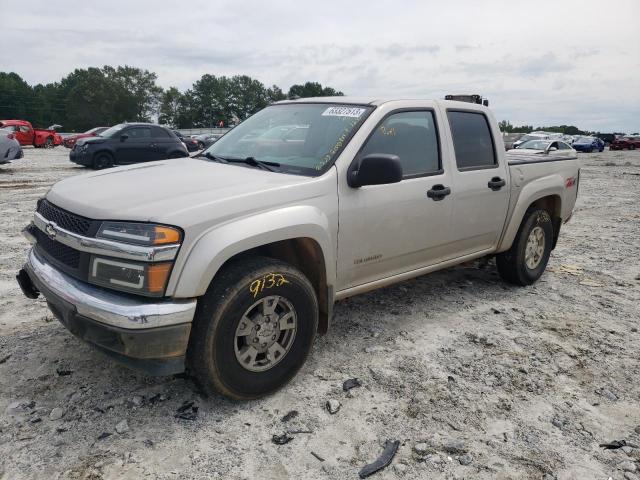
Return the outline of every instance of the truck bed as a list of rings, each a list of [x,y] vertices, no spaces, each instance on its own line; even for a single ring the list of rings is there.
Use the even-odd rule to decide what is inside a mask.
[[[557,155],[535,154],[537,153],[527,154],[511,154],[507,151],[506,156],[509,165],[517,165],[533,163],[551,162],[556,161],[576,160],[577,158],[576,154]]]

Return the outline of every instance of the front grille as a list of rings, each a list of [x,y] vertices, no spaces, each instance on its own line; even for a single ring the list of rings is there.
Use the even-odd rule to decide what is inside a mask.
[[[38,203],[36,211],[46,219],[55,223],[62,228],[71,232],[85,236],[89,233],[94,222],[90,219],[71,213],[56,206],[49,202],[45,199],[41,199]]]
[[[38,245],[43,251],[55,260],[73,269],[78,269],[80,261],[80,252],[61,243],[50,239],[47,235],[37,228],[33,228],[32,233],[35,237]]]

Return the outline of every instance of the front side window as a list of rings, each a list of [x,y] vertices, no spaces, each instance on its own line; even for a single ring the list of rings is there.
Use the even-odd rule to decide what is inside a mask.
[[[346,105],[322,103],[290,103],[272,105],[262,110],[238,125],[222,137],[203,153],[226,160],[253,159],[278,165],[273,168],[279,172],[315,176],[320,175],[331,166],[336,157],[374,107],[363,105]]]
[[[466,170],[484,168],[490,168],[497,165],[495,151],[492,137],[487,119],[484,114],[476,112],[458,111],[449,111],[447,112],[453,140],[457,166],[459,170]]]
[[[151,137],[151,131],[150,127],[137,127],[126,130],[124,133],[128,135],[132,139],[142,139]]]
[[[399,156],[402,165],[404,178],[408,178],[427,175],[440,171],[440,160],[438,139],[433,112],[429,111],[410,111],[393,114],[389,116],[379,124],[374,132],[367,141],[360,153],[361,157],[371,154],[390,154]]]

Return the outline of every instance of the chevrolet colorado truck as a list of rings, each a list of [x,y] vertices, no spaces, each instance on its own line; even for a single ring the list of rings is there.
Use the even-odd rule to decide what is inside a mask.
[[[52,312],[71,332],[124,363],[152,374],[172,374],[188,370],[208,392],[216,391],[235,399],[252,399],[271,393],[289,381],[303,364],[317,335],[328,331],[335,301],[485,256],[496,256],[498,272],[507,283],[530,285],[542,276],[563,224],[571,217],[578,191],[579,165],[575,155],[537,155],[507,157],[496,121],[487,106],[448,100],[387,100],[335,97],[277,102],[245,120],[197,157],[121,167],[69,178],[55,184],[39,202],[33,220],[23,233],[33,244],[18,280],[26,297],[44,296]],[[290,125],[303,126],[294,140],[266,136],[262,133]]]

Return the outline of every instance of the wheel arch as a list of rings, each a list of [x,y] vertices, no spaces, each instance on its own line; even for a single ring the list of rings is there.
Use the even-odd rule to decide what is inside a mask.
[[[308,206],[296,206],[239,220],[209,231],[198,239],[188,251],[181,251],[167,289],[167,294],[180,298],[203,296],[222,268],[239,259],[253,255],[266,256],[285,261],[302,271],[312,284],[317,295],[320,313],[318,331],[324,334],[328,329],[332,311],[335,275],[334,243],[329,232],[329,221],[318,209]],[[270,231],[264,231],[264,225],[272,225]],[[301,222],[291,224],[297,220]],[[315,223],[308,222],[315,219]]]
[[[524,201],[519,200],[515,207],[498,248],[496,252],[502,252],[507,250],[511,247],[520,226],[524,220],[527,211],[533,208],[539,208],[547,211],[552,219],[554,236],[553,240],[552,249],[555,248],[562,222],[562,197],[559,192],[559,188],[554,185],[541,189]],[[526,186],[529,187],[535,185],[534,189],[538,187],[535,182]],[[522,191],[520,198],[527,192]]]

